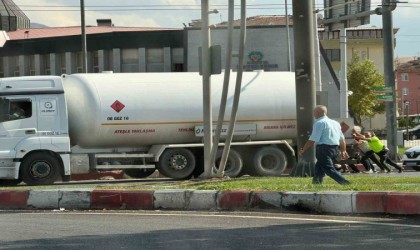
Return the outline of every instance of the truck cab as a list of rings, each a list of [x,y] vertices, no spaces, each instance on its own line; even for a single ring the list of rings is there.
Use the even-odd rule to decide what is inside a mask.
[[[8,184],[23,182],[32,185],[40,185],[51,184],[60,177],[64,180],[68,179],[70,172],[69,160],[70,144],[68,133],[67,111],[65,102],[64,91],[60,77],[50,76],[39,76],[35,77],[4,78],[0,80],[0,183],[8,179]]]

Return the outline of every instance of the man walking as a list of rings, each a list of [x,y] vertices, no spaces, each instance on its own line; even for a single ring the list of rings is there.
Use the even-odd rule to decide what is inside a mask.
[[[313,126],[313,130],[309,140],[305,143],[304,147],[299,150],[299,155],[302,155],[315,144],[316,146],[316,157],[317,161],[315,165],[315,170],[313,180],[313,184],[321,184],[326,174],[340,184],[347,185],[351,183],[343,177],[334,167],[333,162],[336,157],[341,153],[341,159],[348,159],[349,155],[346,151],[346,145],[344,136],[341,130],[341,127],[339,123],[327,117],[327,107],[320,105],[315,107],[313,113],[316,120]]]

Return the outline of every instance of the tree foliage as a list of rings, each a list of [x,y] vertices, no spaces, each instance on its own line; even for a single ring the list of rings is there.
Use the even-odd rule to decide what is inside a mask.
[[[361,125],[362,117],[372,117],[377,114],[384,113],[385,109],[384,105],[380,103],[376,100],[376,95],[373,87],[384,86],[384,78],[377,70],[373,62],[369,60],[361,60],[359,56],[356,53],[348,64],[348,72],[347,76],[348,84],[348,89],[354,93],[349,96],[348,100],[350,109],[357,125]]]

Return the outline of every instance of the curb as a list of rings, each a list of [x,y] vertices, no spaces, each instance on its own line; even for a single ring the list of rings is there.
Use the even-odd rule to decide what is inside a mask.
[[[15,209],[36,209],[43,210],[47,209],[74,210],[184,210],[219,211],[228,211],[233,210],[238,211],[251,210],[292,211],[323,214],[395,214],[416,215],[420,214],[420,194],[414,193],[374,192],[282,192],[256,191],[246,191],[240,190],[234,191],[188,190],[161,190],[153,191],[149,190],[129,191],[116,190],[70,189],[59,189],[57,190],[46,190],[0,191],[0,210]]]

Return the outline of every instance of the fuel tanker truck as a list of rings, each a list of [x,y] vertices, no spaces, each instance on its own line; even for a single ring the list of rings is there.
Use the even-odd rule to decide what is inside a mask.
[[[176,179],[188,178],[203,171],[203,104],[202,79],[198,73],[99,73],[95,74],[77,74],[57,76],[37,76],[4,78],[0,80],[0,183],[14,184],[22,181],[30,185],[50,184],[57,180],[69,181],[71,172],[70,159],[72,154],[89,154],[89,171],[121,169],[131,176],[139,178],[151,175],[156,169],[164,176]],[[295,77],[293,72],[244,72],[236,125],[225,173],[231,177],[247,174],[262,176],[278,176],[288,167],[295,165],[294,140],[296,136]],[[223,82],[223,75],[212,76],[211,84],[213,105],[213,122],[217,122]],[[226,112],[220,146],[222,146],[230,118],[236,74],[232,72]],[[221,148],[216,158],[221,159]]]

